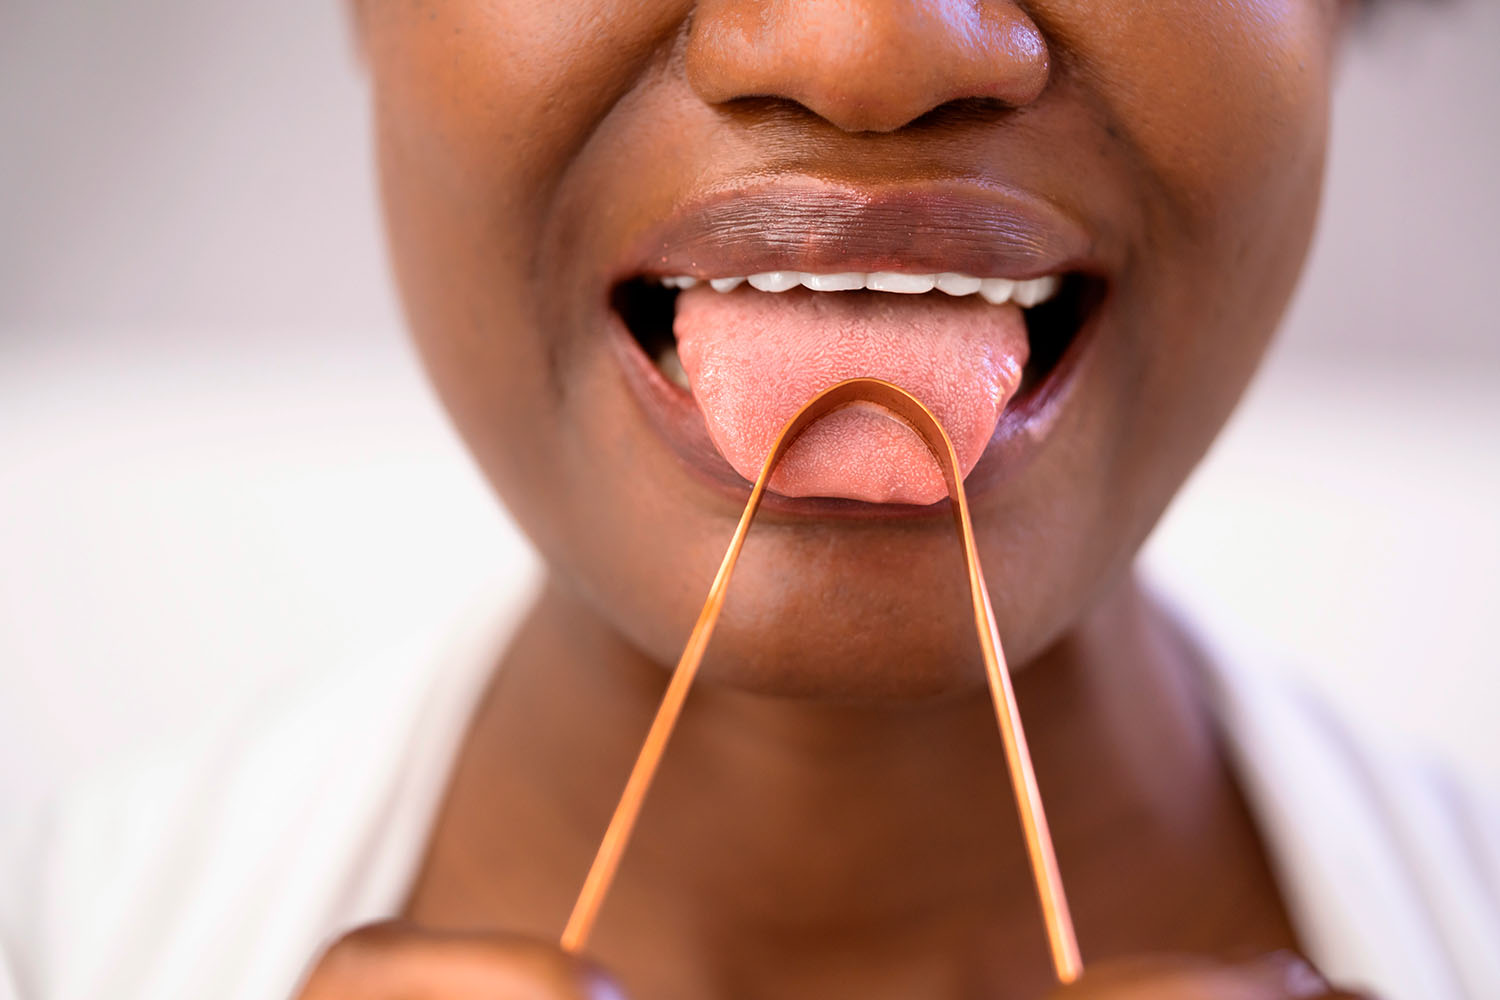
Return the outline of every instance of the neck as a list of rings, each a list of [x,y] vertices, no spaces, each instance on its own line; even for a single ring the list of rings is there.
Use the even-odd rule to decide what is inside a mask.
[[[874,979],[858,988],[867,996],[910,993],[891,963],[870,962],[870,954],[917,956],[899,965],[933,996],[932,982],[973,978],[978,963],[1044,987],[1049,967],[992,706],[985,688],[917,705],[845,706],[766,697],[702,685],[693,692],[668,750],[590,947],[605,962],[659,987],[642,995],[672,996],[671,983],[696,977],[696,996],[712,995],[711,981],[757,969],[803,969],[811,996],[863,969]],[[478,713],[413,903],[414,916],[557,935],[665,686],[665,675],[556,586],[541,597]],[[1112,920],[1132,899],[1197,876],[1220,878],[1222,839],[1207,835],[1241,814],[1194,694],[1184,652],[1131,581],[1118,588],[1051,650],[1016,673],[1017,692],[1062,868],[1086,946],[1139,951],[1138,927]]]

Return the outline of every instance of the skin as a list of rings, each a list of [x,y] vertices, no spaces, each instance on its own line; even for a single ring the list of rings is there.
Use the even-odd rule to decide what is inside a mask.
[[[403,922],[356,933],[318,960],[301,997],[609,997],[613,982],[636,997],[1043,997],[1054,989],[947,517],[870,521],[786,515],[753,532],[711,651],[589,949],[596,968],[534,941],[555,940],[738,514],[739,502],[690,475],[641,413],[608,340],[610,280],[638,234],[706,186],[792,173],[858,184],[916,184],[949,177],[997,178],[1057,205],[1087,226],[1109,292],[1071,395],[1027,465],[972,498],[976,532],[1090,972],[1059,998],[1335,996],[1289,954],[1299,946],[1196,684],[1197,654],[1131,577],[1133,554],[1242,394],[1290,297],[1312,230],[1322,171],[1331,69],[1345,12],[1335,0],[985,0],[966,4],[899,0],[568,0],[368,0],[353,7],[371,81],[390,246],[410,325],[434,385],[493,487],[545,557],[549,578],[473,720]]]

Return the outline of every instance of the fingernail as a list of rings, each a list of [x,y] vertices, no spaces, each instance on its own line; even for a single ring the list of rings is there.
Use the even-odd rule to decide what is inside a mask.
[[[1290,950],[1282,950],[1257,958],[1249,964],[1256,973],[1283,993],[1291,1000],[1309,1000],[1327,995],[1330,986],[1326,979],[1305,959]]]

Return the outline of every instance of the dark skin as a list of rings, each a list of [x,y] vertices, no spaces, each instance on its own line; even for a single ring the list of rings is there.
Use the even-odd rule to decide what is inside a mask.
[[[1196,654],[1130,576],[1133,554],[1236,403],[1262,355],[1301,268],[1319,198],[1331,69],[1346,11],[1336,0],[982,0],[974,5],[888,0],[575,0],[369,0],[354,6],[372,81],[390,243],[411,326],[434,384],[486,475],[547,560],[549,579],[474,718],[403,922],[353,934],[319,960],[302,998],[607,996],[611,980],[636,997],[1044,997],[1055,987],[967,609],[967,593],[948,514],[865,520],[782,511],[753,533],[714,644],[589,948],[591,965],[543,945],[558,934],[744,499],[695,478],[643,414],[609,339],[610,295],[644,229],[702,191],[783,175],[912,188],[956,177],[1006,183],[1063,209],[1089,232],[1092,271],[1109,291],[1069,390],[1025,463],[972,493],[976,531],[1089,972],[1059,998],[1334,996],[1292,954],[1299,945],[1196,683]]]

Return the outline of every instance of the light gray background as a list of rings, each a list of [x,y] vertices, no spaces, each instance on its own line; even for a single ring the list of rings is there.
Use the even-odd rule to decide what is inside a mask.
[[[384,276],[359,75],[335,0],[136,0],[105,4],[10,0],[0,8],[0,802],[33,795],[56,781],[270,698],[331,663],[370,655],[406,637],[435,642],[452,615],[490,585],[513,589],[531,566],[525,547],[494,508],[416,375]],[[1399,10],[1348,48],[1339,95],[1324,229],[1282,341],[1231,429],[1170,514],[1146,553],[1150,571],[1194,606],[1286,652],[1286,662],[1368,719],[1491,780],[1500,779],[1497,660],[1489,628],[1500,609],[1495,565],[1500,554],[1500,345],[1488,300],[1500,259],[1500,3],[1470,0],[1436,12]]]

